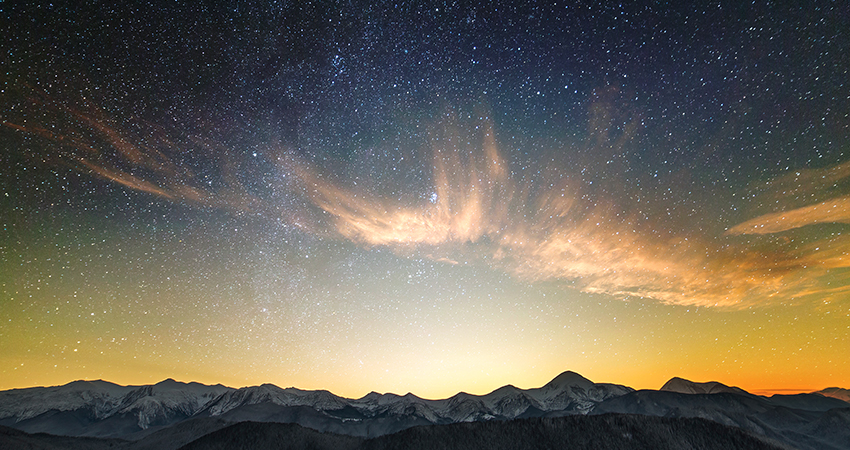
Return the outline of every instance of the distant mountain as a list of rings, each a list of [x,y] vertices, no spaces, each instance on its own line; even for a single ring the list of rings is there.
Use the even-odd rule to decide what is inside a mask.
[[[842,400],[846,402],[850,402],[850,389],[846,389],[835,387],[830,387],[813,393],[818,394],[828,397],[836,398]]]
[[[829,388],[829,390],[820,391],[812,393],[795,394],[791,395],[776,394],[769,397],[758,396],[766,399],[770,404],[809,411],[825,411],[835,408],[846,408],[850,405],[847,401],[840,398],[841,390],[850,395],[850,391],[837,388]],[[686,394],[712,394],[727,393],[751,396],[756,396],[738,387],[731,387],[716,381],[706,382],[695,382],[674,376],[659,389],[664,392],[674,392]],[[827,396],[823,391],[828,391],[838,395]]]
[[[812,393],[808,394],[801,394],[785,395],[779,394],[773,395],[766,399],[772,404],[789,408],[811,411],[826,411],[836,408],[846,408],[850,407],[850,403],[844,401],[837,398],[826,397],[817,393]]]
[[[220,385],[208,386],[197,383],[182,383],[167,379],[154,385],[138,386],[121,386],[103,381],[76,381],[63,386],[17,389],[0,392],[0,424],[33,433],[42,432],[75,436],[117,437],[154,427],[170,425],[190,418],[211,401],[234,389]]]
[[[775,400],[746,393],[722,392],[711,394],[695,394],[666,391],[641,390],[601,402],[592,409],[590,414],[633,414],[665,417],[702,418],[726,425],[735,427],[790,444],[795,448],[809,450],[834,450],[850,448],[850,404],[844,402],[832,404],[840,408],[824,410],[823,405],[812,406],[811,398],[802,398],[799,403],[807,405],[809,409],[792,408],[785,405],[787,399]],[[831,433],[812,433],[825,422],[830,423]],[[811,397],[826,398],[810,394]]]
[[[801,449],[850,450],[850,403],[826,394],[841,395],[843,390],[835,388],[811,394],[760,396],[717,382],[700,383],[674,377],[658,391],[636,391],[626,386],[593,382],[568,370],[540,388],[521,389],[509,384],[484,395],[475,395],[461,392],[447,399],[426,400],[409,393],[405,395],[370,393],[359,399],[347,399],[323,390],[313,391],[279,387],[269,384],[238,389],[167,380],[149,386],[121,386],[103,381],[76,381],[63,386],[21,389],[0,392],[0,425],[31,433],[49,433],[54,435],[120,438],[127,442],[111,442],[109,447],[127,450],[175,449],[235,424],[248,422],[297,424],[316,431],[366,439],[392,435],[415,427],[469,423],[491,423],[496,426],[520,419],[619,414],[690,419],[705,419]],[[59,441],[36,434],[16,436],[9,431],[8,439],[23,439],[37,448],[50,448]],[[96,448],[101,441],[86,441],[86,448]],[[356,441],[358,449],[366,441]]]
[[[485,395],[459,394],[444,400],[426,400],[411,394],[404,395],[371,393],[359,399],[347,399],[323,390],[309,391],[292,388],[283,389],[270,384],[237,389],[193,383],[180,383],[170,379],[150,386],[121,386],[103,381],[78,381],[55,387],[20,389],[0,392],[0,424],[33,433],[46,432],[63,435],[113,437],[142,436],[145,430],[153,431],[192,418],[217,417],[230,422],[252,421],[298,423],[322,431],[369,437],[391,433],[414,426],[499,419],[503,420],[551,415],[583,414],[600,401],[630,392],[632,388],[611,384],[597,384],[573,372],[565,372],[540,388],[524,390],[508,385]]]
[[[396,432],[411,426],[489,420],[504,420],[552,415],[584,414],[594,405],[606,399],[624,394],[633,390],[625,386],[610,384],[597,384],[573,372],[565,372],[540,388],[524,390],[508,385],[483,396],[461,393],[444,400],[426,400],[409,393],[405,395],[371,393],[359,399],[352,400],[336,396],[326,391],[304,391],[293,388],[282,389],[272,385],[249,387],[226,393],[199,411],[198,416],[221,417],[230,421],[289,422],[298,423],[317,430],[360,436],[372,437]]]
[[[731,387],[721,383],[713,381],[709,382],[695,382],[674,376],[661,387],[660,391],[677,392],[687,394],[701,394],[730,393],[745,394],[749,395],[749,393],[737,387]]]

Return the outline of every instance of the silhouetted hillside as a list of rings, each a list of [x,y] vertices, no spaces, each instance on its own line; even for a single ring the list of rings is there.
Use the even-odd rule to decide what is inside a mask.
[[[58,436],[41,433],[31,434],[4,426],[0,426],[0,450],[113,450],[121,448],[129,442],[118,439],[111,439],[76,437]]]
[[[509,450],[563,448],[605,450],[609,449],[696,450],[730,449],[775,450],[788,448],[777,444],[772,444],[740,429],[697,418],[669,418],[627,415],[603,415],[599,416],[571,416],[556,418],[537,418],[507,421],[495,421],[416,427],[393,434],[370,439],[321,433],[292,424],[258,423],[239,423],[212,433],[184,446],[182,450],[215,450],[220,449],[285,450],[391,450],[395,449],[416,450],[446,449],[469,450]]]
[[[326,433],[322,433],[296,424],[245,422],[241,422],[206,435],[180,448],[182,450],[236,450],[240,449],[251,450],[277,449],[298,450],[353,450],[361,448],[364,442],[363,438]]]
[[[143,436],[133,435],[128,437],[132,442],[120,450],[173,450],[193,441],[200,437],[231,425],[233,423],[216,418],[198,418],[185,421],[172,426],[163,428],[147,434]]]

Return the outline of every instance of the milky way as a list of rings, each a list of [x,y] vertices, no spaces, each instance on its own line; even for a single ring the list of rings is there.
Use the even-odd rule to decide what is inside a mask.
[[[448,4],[227,5],[209,9],[168,4],[106,8],[10,7],[12,30],[3,58],[3,222],[0,327],[3,388],[62,383],[83,377],[142,384],[168,377],[240,386],[265,382],[328,389],[345,396],[397,389],[435,396],[485,391],[507,383],[533,387],[567,369],[595,379],[655,388],[671,376],[714,379],[755,389],[807,389],[850,383],[846,354],[850,347],[850,202],[847,8],[826,2],[803,12],[771,4],[690,8],[582,5],[466,7]]]

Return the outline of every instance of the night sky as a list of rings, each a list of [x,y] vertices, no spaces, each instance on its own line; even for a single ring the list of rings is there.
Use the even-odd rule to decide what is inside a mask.
[[[672,376],[723,382],[756,392],[850,387],[850,8],[844,1],[723,3],[696,7],[664,2],[519,6],[496,3],[295,2],[191,4],[157,1],[73,6],[1,3],[0,144],[0,389],[62,384],[78,379],[103,379],[122,384],[151,384],[166,378],[239,386],[271,383],[358,397],[372,390],[437,398],[461,392],[484,393],[509,383],[522,388],[539,387],[562,371],[573,370],[595,381],[657,389]]]

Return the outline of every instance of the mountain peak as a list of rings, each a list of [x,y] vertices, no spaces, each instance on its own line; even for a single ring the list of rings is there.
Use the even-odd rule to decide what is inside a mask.
[[[410,392],[409,392],[403,396],[402,397],[402,398],[410,400],[422,400],[421,398],[414,394]]]
[[[359,399],[356,400],[366,402],[371,401],[376,401],[382,397],[382,394],[379,393],[375,391],[370,392]]]
[[[593,384],[593,382],[573,371],[564,371],[544,386],[552,388],[576,385],[582,385]]]
[[[99,379],[97,380],[76,380],[69,383],[61,387],[80,389],[105,389],[122,388],[122,386],[103,380]]]
[[[503,386],[496,389],[487,395],[506,395],[513,394],[520,391],[520,389],[510,384]]]
[[[850,389],[845,389],[837,387],[830,387],[828,388],[814,392],[814,393],[822,395],[828,397],[836,398],[844,401],[850,403]]]
[[[702,382],[695,382],[679,377],[673,377],[664,384],[660,390],[664,391],[691,394],[706,394],[725,393],[750,394],[739,387],[731,387],[716,381]]]

